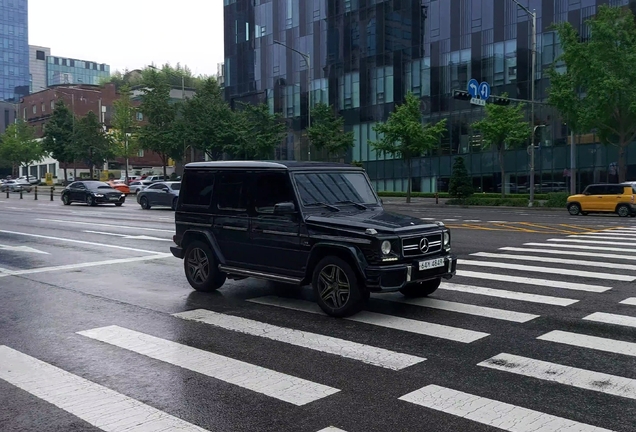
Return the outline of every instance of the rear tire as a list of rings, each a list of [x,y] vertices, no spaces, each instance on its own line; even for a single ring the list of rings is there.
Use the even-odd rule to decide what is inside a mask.
[[[356,274],[351,265],[339,257],[333,256],[327,256],[318,263],[314,270],[312,280],[312,285],[316,298],[317,303],[325,313],[331,316],[340,318],[350,316],[358,312],[364,307],[367,296],[364,294],[366,290],[360,286]]]
[[[580,214],[581,213],[581,209],[579,204],[577,203],[570,203],[567,208],[569,213],[569,214],[575,216]]]
[[[178,202],[178,198],[176,197],[175,197],[172,202],[172,210],[175,211],[176,211]]]
[[[140,204],[142,209],[147,210],[148,210],[152,207],[149,204],[148,200],[146,197],[142,197],[140,200]]]
[[[226,280],[226,274],[218,271],[218,263],[210,247],[205,243],[201,241],[194,241],[187,246],[184,256],[184,269],[186,277],[191,287],[200,292],[212,292],[222,287]]]
[[[628,205],[622,204],[617,207],[616,212],[617,213],[619,217],[627,217],[632,213]]]
[[[406,297],[414,298],[421,297],[427,297],[438,289],[441,283],[441,278],[426,281],[405,286],[399,291]]]

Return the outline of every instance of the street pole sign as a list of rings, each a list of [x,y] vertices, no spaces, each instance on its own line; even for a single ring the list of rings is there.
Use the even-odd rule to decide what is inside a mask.
[[[470,102],[471,104],[481,106],[486,106],[486,101],[490,96],[490,85],[486,82],[482,82],[480,85],[476,79],[471,79],[468,83],[468,92],[471,97]]]

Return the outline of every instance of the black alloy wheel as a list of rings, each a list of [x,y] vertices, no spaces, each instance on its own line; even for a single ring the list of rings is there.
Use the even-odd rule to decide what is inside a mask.
[[[416,298],[419,297],[427,297],[438,289],[441,283],[441,278],[434,279],[408,285],[400,289],[400,292],[406,297]]]
[[[142,198],[141,196],[140,202],[141,208],[145,210],[149,210],[151,207],[147,198],[148,197],[143,196]]]
[[[90,195],[87,195],[86,198],[86,204],[89,206],[95,206],[97,205],[95,199],[95,198]]]
[[[62,201],[64,205],[71,205],[71,203],[70,198],[68,194],[64,194],[62,197]]]
[[[312,284],[316,298],[318,304],[324,312],[333,317],[345,317],[350,316],[360,311],[364,307],[367,297],[365,288],[359,286],[357,275],[351,265],[339,257],[333,256],[328,256],[321,260],[315,268],[313,273]]]
[[[226,280],[226,274],[219,271],[217,261],[210,247],[205,243],[201,241],[194,241],[187,246],[184,261],[184,268],[187,280],[194,289],[201,292],[209,292],[214,291],[222,287]]]

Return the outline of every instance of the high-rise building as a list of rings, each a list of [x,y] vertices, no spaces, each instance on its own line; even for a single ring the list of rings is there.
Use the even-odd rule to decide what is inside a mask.
[[[54,56],[48,56],[46,61],[47,63],[47,86],[72,84],[99,85],[102,80],[110,77],[110,66],[106,64],[89,61],[58,57]]]
[[[2,0],[0,4],[0,54],[0,100],[14,101],[19,102],[20,97],[29,94],[29,56],[28,33],[28,0]]]
[[[409,91],[420,97],[424,120],[434,122],[447,118],[448,131],[437,147],[427,155],[413,161],[413,191],[447,191],[454,156],[463,156],[477,191],[498,191],[503,186],[509,191],[523,191],[529,182],[530,158],[525,147],[508,150],[504,159],[506,178],[502,180],[497,156],[470,127],[473,122],[483,117],[483,107],[453,98],[454,90],[466,90],[470,78],[490,83],[492,95],[508,94],[512,98],[529,100],[531,96],[531,18],[512,0],[308,0],[304,1],[278,0],[225,0],[225,90],[228,101],[264,102],[289,119],[293,132],[276,156],[283,159],[308,159],[308,150],[304,130],[307,124],[308,69],[304,57],[309,56],[311,101],[331,103],[345,120],[346,128],[355,132],[355,145],[345,159],[362,161],[378,190],[403,191],[406,187],[406,167],[403,161],[377,154],[369,143],[377,139],[373,126],[385,120]],[[634,6],[635,0],[518,0],[522,5],[537,12],[537,47],[535,117],[530,122],[538,127],[534,143],[542,145],[536,153],[535,182],[549,190],[566,190],[570,166],[569,129],[560,120],[558,113],[545,105],[549,84],[546,71],[554,64],[561,52],[558,37],[550,25],[567,21],[583,32],[587,31],[585,21],[594,15],[599,5]],[[617,147],[601,145],[595,135],[576,136],[578,185],[616,180]],[[628,148],[628,179],[636,178],[636,144]]]
[[[30,88],[30,92],[37,92],[47,87],[47,59],[51,53],[51,49],[47,47],[29,45],[29,64],[31,83]]]

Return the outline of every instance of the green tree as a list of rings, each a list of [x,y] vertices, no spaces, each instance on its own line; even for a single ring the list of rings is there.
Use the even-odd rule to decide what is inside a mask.
[[[128,159],[135,156],[139,152],[137,137],[138,123],[135,117],[136,113],[136,109],[132,104],[129,86],[125,85],[120,90],[120,97],[113,104],[113,114],[112,125],[114,129],[113,138],[115,146],[114,150],[115,156],[125,158],[125,177],[127,181],[129,176],[128,165]]]
[[[190,88],[199,89],[208,77],[204,75],[195,76],[187,66],[182,66],[178,62],[174,67],[167,63],[161,66],[156,66],[156,69],[151,67],[147,67],[142,70],[133,70],[116,71],[107,78],[102,80],[101,84],[112,83],[119,89],[125,86],[132,87],[146,83],[149,79],[152,80],[152,73],[158,73],[167,81],[169,86],[176,87],[181,87],[184,83],[186,88]]]
[[[557,108],[568,122],[574,122],[579,132],[586,132],[596,128],[601,143],[618,147],[619,182],[625,181],[626,171],[626,148],[636,137],[636,54],[636,26],[633,13],[628,9],[603,5],[599,7],[597,14],[586,22],[589,29],[589,38],[584,41],[570,23],[560,23],[555,27],[563,50],[559,60],[565,63],[567,71],[561,77],[558,70],[553,69],[550,73],[552,79],[549,94],[549,102]]]
[[[35,163],[41,161],[45,155],[45,153],[40,144],[35,138],[35,133],[33,128],[24,121],[17,121],[16,123],[9,125],[4,133],[0,138],[0,158],[8,161],[18,166],[26,167],[27,174],[29,172],[29,167]]]
[[[236,130],[235,114],[224,100],[222,91],[215,78],[208,78],[194,97],[185,101],[182,108],[181,129],[185,140],[195,148],[204,151],[213,161],[221,158],[227,146],[236,139]]]
[[[473,128],[481,133],[485,149],[489,147],[497,151],[501,175],[501,189],[502,197],[505,197],[505,170],[504,159],[505,149],[513,147],[527,141],[531,134],[531,129],[529,123],[525,121],[524,104],[506,105],[487,104],[485,107],[486,116],[481,120],[472,124]],[[507,98],[507,93],[502,96]]]
[[[249,104],[240,104],[239,110],[234,111],[234,128],[237,137],[225,146],[225,152],[235,159],[243,159],[247,160],[260,159],[273,159],[275,148],[280,145],[287,133],[287,128],[282,117],[278,114],[271,114],[266,104],[255,105]]]
[[[326,150],[328,157],[341,154],[354,146],[354,136],[353,132],[344,132],[344,118],[336,116],[333,107],[323,103],[318,103],[312,110],[312,124],[308,131],[308,135],[312,145],[319,151]]]
[[[446,130],[446,119],[434,124],[423,125],[419,99],[410,92],[406,96],[404,103],[396,107],[395,111],[390,114],[386,122],[375,125],[374,129],[381,138],[376,142],[371,142],[372,147],[380,154],[387,154],[403,160],[407,167],[408,182],[406,202],[411,203],[412,177],[412,159],[420,156],[436,147]]]
[[[471,176],[470,177],[465,165],[464,158],[462,157],[456,157],[452,168],[452,172],[449,184],[449,195],[455,198],[462,200],[468,197],[474,193]]]
[[[74,118],[73,114],[64,103],[61,99],[56,104],[51,117],[44,127],[44,134],[42,144],[43,149],[61,164],[63,168],[65,183],[68,179],[67,170],[67,164],[73,163],[76,159],[73,142],[74,138]]]
[[[106,161],[114,155],[114,151],[112,139],[105,131],[97,116],[94,112],[89,111],[87,115],[81,118],[77,121],[74,141],[75,153],[78,159],[84,162],[89,166],[90,178],[94,178],[94,170],[95,166],[102,167]]]
[[[142,92],[142,102],[140,109],[147,121],[139,130],[139,144],[141,148],[155,152],[161,157],[163,169],[163,175],[167,177],[167,167],[169,158],[181,159],[183,151],[182,146],[179,140],[180,136],[177,115],[179,106],[170,102],[170,86],[163,76],[155,71],[151,71]]]

